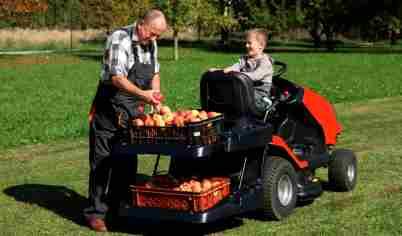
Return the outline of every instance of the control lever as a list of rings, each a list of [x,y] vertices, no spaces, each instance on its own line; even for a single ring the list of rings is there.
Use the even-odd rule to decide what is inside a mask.
[[[268,106],[267,104],[267,108],[264,117],[264,123],[266,123],[268,116],[272,111],[274,111],[276,106],[280,103],[284,102],[288,100],[290,96],[290,93],[288,91],[284,91],[279,97],[280,98],[274,101],[273,102],[269,99],[265,97],[262,99],[266,99],[265,98],[270,102]]]

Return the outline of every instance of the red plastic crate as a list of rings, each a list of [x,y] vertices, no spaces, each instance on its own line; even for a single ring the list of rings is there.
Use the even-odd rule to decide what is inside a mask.
[[[207,191],[198,193],[190,192],[176,191],[171,189],[155,187],[150,188],[143,186],[132,186],[133,205],[137,207],[144,207],[157,208],[172,209],[180,211],[197,212],[204,212],[217,204],[230,194],[230,180],[224,180],[219,185],[214,187]]]

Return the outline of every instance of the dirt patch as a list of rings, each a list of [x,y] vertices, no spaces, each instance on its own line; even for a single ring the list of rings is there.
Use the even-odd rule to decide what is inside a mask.
[[[338,112],[342,112],[346,114],[353,114],[353,115],[357,114],[378,113],[382,111],[389,110],[394,110],[395,108],[395,104],[400,104],[401,101],[402,103],[402,97],[398,96],[400,97],[383,98],[375,99],[371,99],[369,103],[346,103],[336,104],[336,109]]]
[[[389,185],[384,187],[383,191],[378,193],[378,196],[382,197],[386,197],[390,195],[398,194],[402,193],[402,186],[396,185]]]
[[[358,195],[351,195],[347,194],[349,195],[344,195],[343,197],[335,199],[327,204],[330,207],[339,210],[351,207],[355,204],[361,202],[362,200],[362,196]]]
[[[52,144],[43,144],[29,145],[15,149],[6,151],[2,153],[0,151],[0,159],[7,160],[9,159],[22,161],[31,160],[37,157],[48,155],[52,155],[61,153],[65,153],[71,151],[79,149],[86,149],[88,145],[86,142],[80,141],[82,142],[71,142]]]
[[[26,29],[15,28],[11,29],[0,29],[0,47],[5,48],[26,48],[26,46],[37,45],[57,44],[70,45],[70,41],[72,38],[73,45],[77,45],[81,41],[89,41],[105,37],[105,32],[98,30],[74,30],[71,32],[68,30],[55,30],[41,29],[37,30],[31,29]]]
[[[64,55],[25,55],[21,56],[12,56],[0,57],[0,68],[13,67],[17,67],[29,65],[33,65],[56,64],[76,64],[80,63],[80,59],[76,57]]]

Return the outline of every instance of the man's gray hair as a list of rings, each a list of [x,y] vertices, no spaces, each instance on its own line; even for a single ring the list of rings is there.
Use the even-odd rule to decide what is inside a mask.
[[[165,19],[165,17],[163,13],[159,10],[155,9],[150,9],[152,10],[147,11],[145,15],[143,17],[143,19],[142,19],[145,24],[149,24],[150,23],[154,20],[159,18],[163,18],[164,21]]]

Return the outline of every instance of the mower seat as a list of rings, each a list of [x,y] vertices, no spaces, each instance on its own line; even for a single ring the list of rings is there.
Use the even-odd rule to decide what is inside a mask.
[[[224,113],[225,119],[235,119],[251,117],[259,119],[263,119],[264,113],[259,111],[255,106],[253,81],[243,74],[236,72],[231,72],[226,74],[221,71],[215,71],[213,72],[207,72],[203,74],[200,84],[200,96],[202,109]]]

